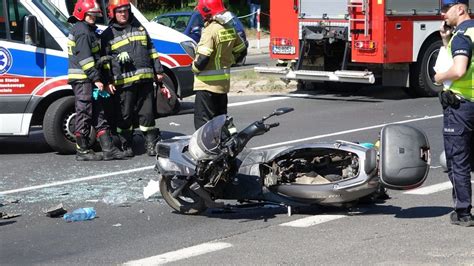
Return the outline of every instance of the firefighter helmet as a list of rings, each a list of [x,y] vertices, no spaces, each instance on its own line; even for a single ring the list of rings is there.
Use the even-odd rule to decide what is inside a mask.
[[[201,15],[205,20],[207,20],[216,15],[225,11],[226,11],[226,9],[224,5],[222,0],[199,0],[198,4],[196,8]]]
[[[115,18],[115,12],[118,10],[126,10],[130,9],[130,1],[128,0],[110,0],[108,6],[108,17],[111,19]]]
[[[73,22],[77,20],[80,21],[84,20],[85,18],[86,13],[97,16],[102,16],[102,12],[99,5],[98,4],[95,0],[78,0],[75,5],[74,9],[73,14],[68,20],[69,22]]]

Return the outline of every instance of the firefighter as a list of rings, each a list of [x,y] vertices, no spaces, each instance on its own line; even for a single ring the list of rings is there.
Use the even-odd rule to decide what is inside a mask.
[[[199,0],[198,4],[196,8],[205,22],[201,38],[198,44],[196,56],[192,64],[192,69],[195,74],[194,89],[196,93],[194,111],[194,123],[196,130],[217,115],[227,114],[227,106],[228,100],[227,96],[230,86],[230,68],[232,64],[244,57],[247,53],[247,48],[243,41],[237,33],[232,23],[232,14],[225,9],[222,0]]]
[[[470,161],[472,134],[474,127],[474,81],[473,77],[474,69],[473,46],[474,34],[474,20],[470,20],[468,0],[442,0],[442,8],[441,12],[444,19],[440,31],[444,46],[453,59],[453,65],[445,72],[435,74],[435,82],[440,83],[448,80],[452,82],[449,88],[445,88],[440,94],[440,101],[443,107],[443,137],[449,178],[453,186],[452,196],[454,203],[454,211],[450,215],[450,222],[455,225],[474,226],[474,220],[471,213],[472,203],[472,192],[470,170]]]
[[[122,147],[127,157],[134,157],[132,148],[134,123],[137,111],[139,127],[145,137],[145,148],[149,156],[156,156],[155,146],[157,141],[161,139],[159,131],[155,126],[154,97],[154,81],[161,82],[163,78],[163,70],[157,53],[146,30],[139,22],[130,11],[131,6],[129,0],[110,0],[108,7],[108,15],[111,21],[109,27],[101,34],[102,46],[102,55],[112,57],[109,65],[110,71],[109,78],[110,82],[109,89],[115,93],[116,106],[119,106],[117,118],[117,132],[122,143]]]
[[[78,0],[75,5],[74,11],[72,16],[68,18],[69,23],[75,23],[69,35],[68,40],[69,65],[68,68],[68,83],[72,86],[75,97],[75,104],[76,114],[75,125],[76,147],[76,160],[81,161],[90,161],[120,159],[124,159],[124,154],[118,149],[113,144],[107,122],[104,118],[104,112],[101,103],[97,100],[93,100],[93,91],[95,86],[100,91],[104,91],[104,86],[101,80],[100,70],[98,67],[98,61],[100,58],[100,41],[96,31],[95,21],[97,16],[103,16],[99,6],[94,0]],[[96,154],[90,147],[90,143],[89,136],[92,125],[95,129],[103,152],[102,155]]]

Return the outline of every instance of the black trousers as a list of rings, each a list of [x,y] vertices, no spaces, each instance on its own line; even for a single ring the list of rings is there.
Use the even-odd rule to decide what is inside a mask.
[[[458,108],[454,108],[450,106],[444,109],[444,123],[443,127],[444,145],[448,170],[448,176],[453,186],[452,195],[456,212],[461,216],[469,215],[472,207],[472,194],[470,158],[471,152],[472,131],[474,128],[474,103],[468,101],[462,100]]]
[[[76,113],[75,122],[75,135],[79,134],[83,136],[89,136],[91,127],[95,128],[97,132],[108,129],[108,124],[105,118],[104,110],[102,105],[100,101],[93,100],[92,96],[93,84],[88,82],[89,83],[80,83],[72,84],[73,91],[75,96],[75,109]]]
[[[196,91],[194,109],[194,125],[196,130],[198,129],[207,122],[218,115],[227,114],[227,109],[228,99],[227,94],[221,94],[203,90]]]
[[[122,88],[118,88],[118,92],[115,96],[116,116],[116,124],[119,129],[123,130],[127,130],[133,127],[138,115],[138,123],[141,128],[148,128],[155,127],[155,115],[154,109],[155,105],[154,100],[154,87],[152,82],[135,83],[133,86]]]

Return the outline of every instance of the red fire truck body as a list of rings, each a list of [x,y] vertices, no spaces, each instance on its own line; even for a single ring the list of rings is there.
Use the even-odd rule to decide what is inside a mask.
[[[380,83],[384,85],[405,87],[408,93],[415,96],[434,96],[442,88],[434,84],[434,66],[439,49],[442,44],[439,33],[442,17],[440,13],[441,0],[274,0],[270,0],[270,54],[272,58],[279,59],[279,65],[285,67],[255,67],[256,72],[277,75],[288,80],[298,80],[298,87],[301,89],[312,85],[323,84],[327,87],[333,85],[332,81],[354,83]],[[470,0],[470,7],[474,7],[474,0]],[[339,88],[350,84],[339,84]]]

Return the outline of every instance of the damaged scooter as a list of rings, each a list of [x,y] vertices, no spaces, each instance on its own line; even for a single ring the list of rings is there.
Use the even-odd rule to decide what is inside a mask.
[[[160,177],[160,191],[167,204],[176,211],[183,214],[198,214],[209,208],[224,208],[224,203],[215,200],[234,200],[240,203],[269,203],[287,206],[289,211],[294,207],[314,205],[345,206],[385,189],[405,190],[415,188],[423,184],[428,174],[430,159],[430,148],[426,135],[420,130],[410,126],[398,124],[387,125],[381,129],[379,147],[369,147],[352,142],[342,141],[296,145],[266,149],[246,149],[246,145],[253,137],[262,135],[280,124],[266,122],[269,118],[291,112],[294,108],[279,108],[269,115],[252,123],[241,131],[236,132],[231,119],[225,115],[217,116],[197,130],[192,136],[178,137],[157,143],[157,160],[155,168]]]

